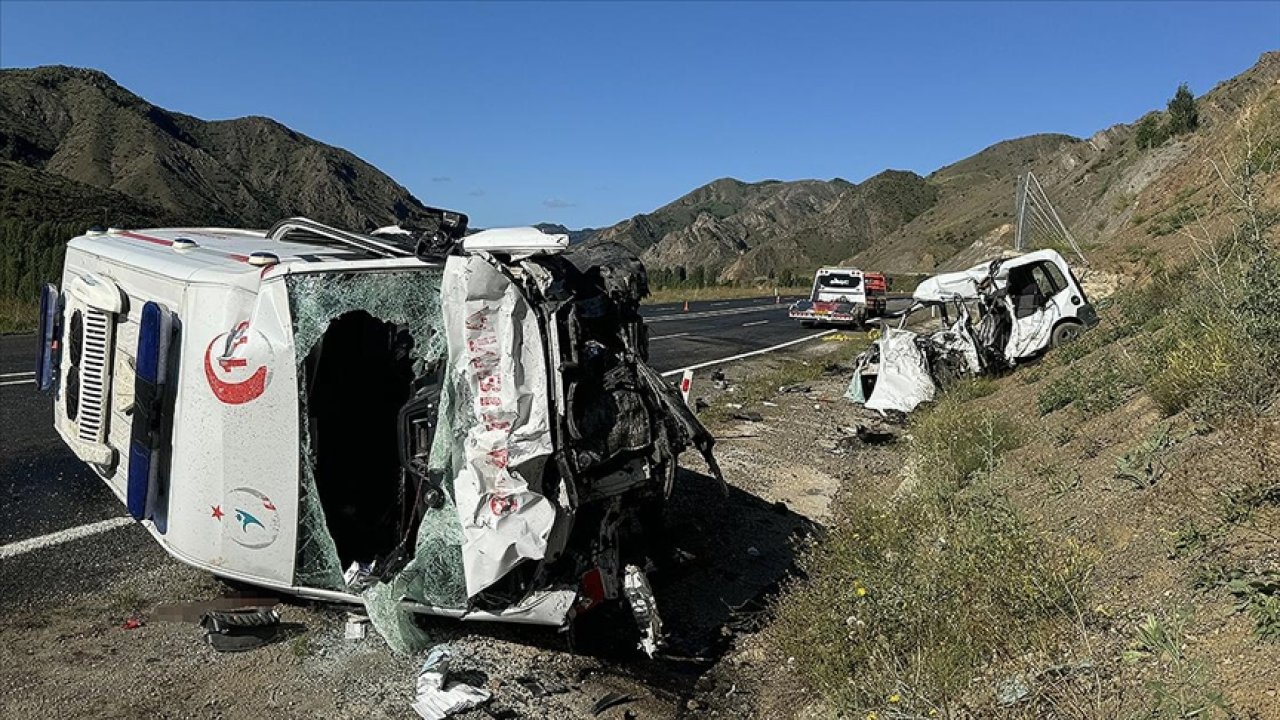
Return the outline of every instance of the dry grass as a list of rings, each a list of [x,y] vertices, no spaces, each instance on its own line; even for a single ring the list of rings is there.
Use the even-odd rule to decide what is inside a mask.
[[[0,297],[0,334],[9,333],[21,333],[34,331],[38,314],[38,304],[31,302],[24,302],[11,297]]]
[[[884,502],[847,499],[838,509],[838,519],[824,539],[805,549],[800,563],[805,576],[788,587],[776,604],[776,620],[766,633],[770,643],[807,685],[818,692],[835,717],[965,717],[979,708],[992,708],[1002,688],[977,680],[988,665],[1047,648],[1076,617],[1089,564],[1071,548],[1046,544],[990,481],[1003,455],[1021,442],[1015,425],[968,402],[987,389],[962,387],[919,415],[913,431],[912,456],[919,477],[912,489]]]

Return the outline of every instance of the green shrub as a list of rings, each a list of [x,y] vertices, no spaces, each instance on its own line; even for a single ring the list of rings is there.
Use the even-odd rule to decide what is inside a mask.
[[[1168,468],[1167,451],[1180,441],[1173,437],[1169,427],[1165,425],[1160,427],[1151,435],[1142,441],[1129,452],[1117,459],[1115,469],[1115,477],[1127,480],[1138,490],[1155,484]]]
[[[1037,397],[1037,409],[1042,416],[1063,408],[1071,404],[1086,417],[1092,417],[1109,411],[1119,406],[1127,395],[1127,390],[1138,383],[1123,361],[1112,352],[1098,361],[1071,367],[1060,377],[1051,382]]]
[[[1197,275],[1172,303],[1165,332],[1145,344],[1149,376],[1147,390],[1164,413],[1171,414],[1186,410],[1199,420],[1214,421],[1244,413],[1261,411],[1271,402],[1280,383],[1280,301],[1274,289],[1274,278],[1280,277],[1280,260],[1274,250],[1266,246],[1247,251],[1225,252],[1211,274]]]
[[[1072,548],[1044,542],[1003,496],[989,490],[985,481],[1003,453],[1019,443],[1011,423],[946,396],[921,415],[912,436],[918,483],[912,492],[883,503],[841,503],[830,533],[804,550],[799,561],[804,576],[787,587],[775,604],[775,618],[765,638],[809,687],[816,688],[837,716],[927,717],[952,707],[971,690],[973,680],[988,663],[1017,656],[1055,636],[1080,603],[1087,564]]]
[[[1187,83],[1182,83],[1178,87],[1173,98],[1170,99],[1167,106],[1168,118],[1165,128],[1168,135],[1176,135],[1191,132],[1198,128],[1199,122],[1196,100]]]
[[[1148,149],[1160,146],[1169,136],[1160,121],[1159,114],[1154,113],[1146,116],[1139,122],[1135,134],[1135,142],[1140,149]]]
[[[976,409],[966,406],[964,392],[953,395],[947,392],[939,401],[935,407],[920,415],[912,432],[919,471],[922,477],[948,486],[965,484],[979,473],[991,471],[1002,454],[1021,445],[1022,439],[1017,426],[1007,418],[990,411]]]

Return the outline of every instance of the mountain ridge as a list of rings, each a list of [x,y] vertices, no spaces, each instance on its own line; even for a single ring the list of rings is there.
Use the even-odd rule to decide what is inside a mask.
[[[1034,172],[1075,237],[1104,262],[1134,270],[1130,256],[1159,247],[1160,228],[1150,226],[1152,216],[1175,216],[1189,198],[1214,195],[1205,172],[1209,160],[1231,143],[1231,125],[1249,113],[1263,112],[1279,103],[1273,91],[1280,80],[1280,50],[1262,54],[1255,64],[1196,98],[1201,117],[1200,130],[1147,149],[1136,147],[1136,122],[1116,124],[1084,138],[1058,133],[1041,133],[1000,141],[927,174],[886,170],[857,184],[839,180],[840,187],[808,192],[809,208],[792,202],[782,214],[771,196],[782,188],[814,188],[837,181],[812,180],[745,182],[731,178],[716,179],[650,212],[636,215],[592,235],[577,252],[597,258],[624,251],[636,253],[658,274],[681,277],[697,268],[699,276],[737,283],[760,283],[810,275],[817,266],[840,263],[893,272],[927,272],[965,267],[1013,247],[1015,191],[1019,175]],[[1156,109],[1145,115],[1163,116]]]
[[[297,214],[355,229],[411,221],[426,209],[407,189],[348,151],[318,141],[261,115],[210,121],[158,107],[121,86],[100,70],[48,65],[40,68],[0,70],[0,158],[103,191],[117,192],[155,209],[158,221],[171,220],[191,224],[235,224],[265,227],[282,217]]]

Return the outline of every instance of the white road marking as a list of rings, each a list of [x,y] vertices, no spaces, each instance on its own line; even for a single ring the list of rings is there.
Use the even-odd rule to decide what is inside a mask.
[[[696,370],[715,365],[764,354],[831,334],[837,332],[834,328],[758,350],[709,361],[661,373],[665,377],[681,374],[687,370]]]
[[[667,314],[657,317],[645,317],[645,323],[653,323],[667,321],[674,321],[733,315],[738,314],[778,310],[785,310],[785,306],[779,305],[766,305],[741,308],[733,308],[720,310]]]
[[[33,551],[59,545],[64,543],[98,534],[126,525],[135,523],[131,517],[123,516],[74,527],[37,537],[5,545],[0,547],[0,560],[15,557]]]
[[[672,334],[659,336],[649,338],[650,341],[662,340],[666,339],[682,337],[690,335],[692,333],[686,332]]]
[[[23,377],[32,378],[34,377],[35,373],[34,371],[29,371],[23,372],[0,373],[0,380],[4,380]]]
[[[15,385],[20,385],[35,384],[34,377],[29,379],[0,381],[0,387]]]
[[[767,324],[771,321],[767,320],[762,320],[758,321],[744,323],[740,326],[747,327],[765,324]]]

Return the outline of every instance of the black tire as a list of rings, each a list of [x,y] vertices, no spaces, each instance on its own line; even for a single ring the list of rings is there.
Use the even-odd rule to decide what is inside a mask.
[[[808,320],[801,320],[801,327],[807,328],[811,328],[815,326],[815,322]]]
[[[1081,324],[1074,322],[1063,322],[1056,326],[1053,330],[1051,337],[1051,347],[1056,348],[1073,341],[1077,339],[1084,329]]]

